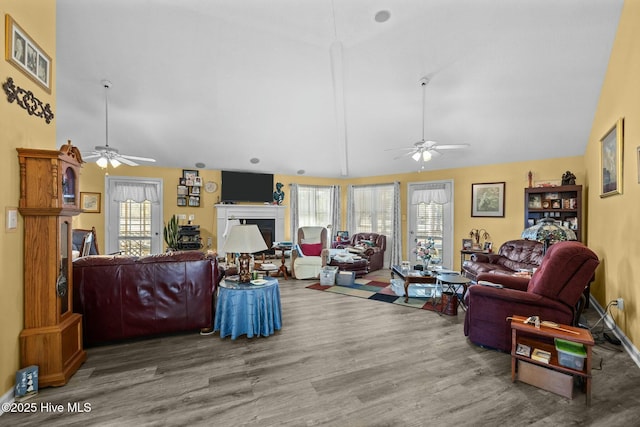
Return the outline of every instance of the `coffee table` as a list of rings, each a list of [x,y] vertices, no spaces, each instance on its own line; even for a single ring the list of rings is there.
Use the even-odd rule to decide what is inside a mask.
[[[436,283],[436,277],[432,276],[427,273],[423,274],[423,272],[415,270],[407,270],[403,271],[401,267],[397,265],[393,265],[391,271],[391,276],[393,279],[395,275],[404,280],[405,299],[405,303],[407,303],[409,298],[408,289],[410,284],[429,283]]]

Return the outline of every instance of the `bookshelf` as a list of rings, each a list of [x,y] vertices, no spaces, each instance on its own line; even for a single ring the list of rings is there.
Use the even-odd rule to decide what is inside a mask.
[[[573,230],[576,234],[578,241],[583,241],[583,228],[582,185],[570,185],[568,186],[542,187],[525,188],[524,207],[524,227],[525,229],[537,223],[543,218],[547,217],[559,222],[563,225]]]

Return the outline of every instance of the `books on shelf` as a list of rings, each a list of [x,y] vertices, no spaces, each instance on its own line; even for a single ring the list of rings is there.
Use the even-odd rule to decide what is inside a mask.
[[[539,349],[535,348],[537,349],[534,349],[531,355],[531,359],[548,364],[551,358],[551,353],[547,351]]]
[[[531,352],[531,348],[528,346],[524,344],[518,343],[517,346],[516,350],[516,354],[528,357],[530,357]]]

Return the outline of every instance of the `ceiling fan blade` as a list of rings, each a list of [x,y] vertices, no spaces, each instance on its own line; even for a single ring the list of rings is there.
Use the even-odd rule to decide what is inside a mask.
[[[393,158],[393,160],[397,160],[403,158],[409,157],[413,155],[417,151],[413,150],[412,151],[402,154]]]
[[[437,145],[433,146],[433,148],[441,150],[451,150],[468,148],[471,145],[467,144],[444,144],[442,145]]]
[[[133,166],[138,166],[138,164],[130,160],[124,156],[119,156],[114,159],[126,165]]]
[[[99,153],[93,152],[92,154],[86,155],[83,156],[83,159],[91,159],[101,157],[101,154]]]
[[[132,160],[150,162],[156,162],[156,160],[151,158],[141,157],[126,155],[120,154],[119,156],[120,158],[124,158]]]
[[[414,151],[417,149],[414,147],[404,147],[402,148],[394,148],[386,149],[383,151]]]

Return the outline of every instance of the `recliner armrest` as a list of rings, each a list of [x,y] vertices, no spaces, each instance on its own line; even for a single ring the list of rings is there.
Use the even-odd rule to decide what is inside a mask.
[[[478,281],[485,281],[494,283],[502,285],[503,287],[520,291],[527,291],[528,285],[530,279],[526,277],[515,276],[506,274],[484,273],[480,273],[476,279]]]

